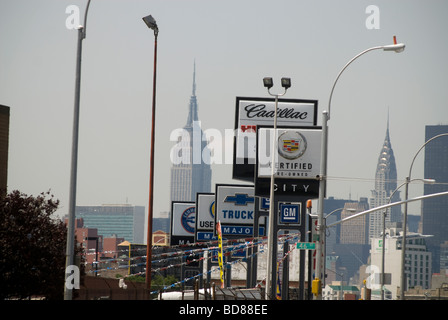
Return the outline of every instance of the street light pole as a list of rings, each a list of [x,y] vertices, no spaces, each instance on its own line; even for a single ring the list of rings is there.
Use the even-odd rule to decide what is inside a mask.
[[[75,219],[76,199],[77,177],[78,144],[79,128],[80,95],[81,79],[82,44],[82,40],[86,37],[86,31],[87,15],[90,3],[90,0],[88,0],[84,17],[84,26],[78,26],[78,33],[77,49],[76,68],[75,90],[74,113],[73,123],[72,144],[72,150],[71,167],[70,182],[69,209],[67,225],[66,257],[66,271],[65,278],[66,280],[64,288],[64,300],[72,300],[73,290],[70,286],[67,285],[68,275],[67,273],[68,267],[74,265],[74,249]]]
[[[276,139],[277,129],[277,117],[278,97],[285,95],[287,90],[290,86],[290,78],[282,78],[281,82],[284,89],[284,92],[281,94],[273,94],[269,91],[272,88],[273,84],[272,78],[264,78],[263,81],[265,87],[267,88],[270,95],[275,97],[274,123],[273,130],[273,136],[271,154],[271,172],[269,210],[269,232],[267,250],[267,263],[266,282],[266,286],[265,295],[267,300],[273,298],[273,290],[272,273],[275,269],[272,262],[274,257],[274,243],[275,245],[274,237],[276,237],[274,225],[275,221],[274,206],[274,187],[275,173],[276,147],[277,143]]]
[[[328,137],[328,121],[330,117],[331,101],[336,84],[344,70],[355,60],[366,53],[374,50],[393,51],[397,53],[402,52],[406,45],[396,43],[396,39],[394,36],[394,44],[392,45],[378,46],[367,49],[363,51],[351,59],[342,69],[338,74],[335,80],[329,97],[328,110],[324,110],[322,114],[322,136],[321,153],[320,178],[318,204],[318,222],[317,226],[318,238],[316,245],[316,270],[315,274],[317,285],[315,286],[319,289],[315,293],[315,300],[321,300],[321,294],[322,282],[325,277],[325,257],[323,256],[325,241],[325,229],[323,212],[324,210],[324,206],[323,202],[325,197],[326,189],[327,171]]]
[[[155,122],[156,100],[156,78],[157,56],[157,39],[159,30],[156,22],[153,17],[150,15],[142,18],[145,23],[148,27],[154,31],[155,40],[154,45],[154,60],[153,83],[152,113],[151,140],[150,163],[149,195],[148,215],[147,228],[147,242],[146,265],[146,286],[149,291],[151,287],[152,251],[152,235],[153,213],[154,167],[155,134]]]
[[[407,229],[407,216],[408,206],[406,201],[404,205],[403,224],[403,236],[402,241],[401,264],[401,279],[400,286],[401,294],[400,296],[401,300],[405,300],[405,296],[404,294],[406,287],[405,264],[406,237]],[[444,136],[448,136],[448,133],[444,133],[433,137],[424,143],[417,152],[414,156],[409,170],[409,174],[406,178],[405,200],[408,200],[408,186],[410,181],[412,169],[415,160],[417,156],[424,147],[430,142],[440,137]]]

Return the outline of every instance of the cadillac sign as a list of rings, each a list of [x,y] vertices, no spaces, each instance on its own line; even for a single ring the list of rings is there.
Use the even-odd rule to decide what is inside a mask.
[[[252,98],[236,97],[236,104],[235,134],[233,168],[233,178],[253,182],[255,175],[254,165],[256,162],[256,136],[257,128],[261,126],[273,126],[275,109],[275,100],[268,98]],[[317,121],[317,100],[282,99],[278,99],[277,120],[279,126],[294,127],[311,127],[316,125]],[[291,146],[293,150],[296,146]]]

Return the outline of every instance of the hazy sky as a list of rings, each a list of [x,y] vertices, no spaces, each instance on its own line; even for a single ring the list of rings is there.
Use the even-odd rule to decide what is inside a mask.
[[[448,124],[448,38],[447,1],[398,0],[390,1],[368,0],[321,1],[277,0],[91,0],[86,33],[83,50],[77,205],[92,205],[127,203],[148,206],[148,189],[154,36],[140,18],[151,14],[159,25],[156,133],[155,212],[169,211],[170,150],[176,143],[169,140],[172,130],[185,126],[192,87],[193,64],[195,60],[199,115],[203,129],[234,129],[236,96],[269,97],[261,79],[270,75],[275,81],[274,92],[280,92],[280,77],[291,77],[292,85],[284,98],[313,99],[319,100],[318,121],[320,126],[322,111],[326,109],[331,88],[337,74],[350,59],[363,50],[374,46],[391,44],[394,35],[407,46],[403,53],[373,51],[361,57],[348,68],[340,79],[334,93],[329,124],[328,195],[338,198],[370,197],[378,158],[385,136],[388,112],[390,117],[390,135],[400,181],[407,176],[412,158],[423,143],[425,125]],[[87,0],[0,0],[0,103],[10,107],[9,190],[17,189],[34,195],[50,189],[61,202],[59,214],[67,214],[69,195],[77,32],[67,28],[67,6],[78,6],[82,18]],[[216,164],[213,168],[213,183],[243,183],[232,179],[232,165]],[[415,162],[411,178],[423,178],[423,152]],[[370,20],[372,13],[365,10],[370,4],[379,8],[379,20]],[[410,186],[410,197],[422,196],[422,185]],[[379,29],[369,29],[369,22],[379,23]],[[419,214],[419,203],[412,213]]]

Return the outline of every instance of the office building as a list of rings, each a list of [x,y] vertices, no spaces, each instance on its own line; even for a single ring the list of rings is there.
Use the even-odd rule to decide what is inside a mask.
[[[433,254],[433,273],[440,273],[440,263],[444,261],[444,258],[440,256],[440,245],[448,240],[448,196],[441,196],[423,200],[422,204],[421,233],[434,236],[428,240],[428,245],[430,250]],[[424,149],[424,178],[429,178],[437,180],[435,184],[424,184],[424,195],[448,191],[448,136],[442,136],[427,143]],[[427,125],[425,128],[425,142],[441,134],[448,133],[448,125]]]
[[[367,262],[369,251],[369,245],[367,244],[368,228],[368,216],[363,216],[334,226],[328,229],[326,239],[326,282],[327,284],[337,280],[349,283],[359,269],[359,267]],[[362,198],[358,201],[351,200],[335,199],[331,197],[325,200],[324,204],[326,220],[327,225],[338,221],[359,212],[367,210],[368,206],[367,198]]]
[[[369,222],[368,215],[362,215],[362,216],[349,220],[346,222],[341,224],[340,244],[359,244],[361,245],[368,244],[368,240]],[[359,202],[346,203],[341,213],[341,219],[347,218],[355,214],[368,210],[369,206],[367,198],[360,198]]]
[[[326,218],[326,223],[327,225],[341,220],[341,212],[344,207],[346,203],[356,202],[355,200],[341,199],[337,199],[331,196],[324,200],[324,216],[328,218]],[[330,228],[326,237],[326,252],[333,252],[334,250],[333,246],[340,243],[340,236],[341,224],[337,224],[336,226]]]
[[[98,233],[104,237],[117,237],[136,244],[143,244],[144,240],[145,210],[144,206],[120,205],[104,205],[100,206],[76,206],[76,218],[82,218],[86,228],[93,228],[98,230]]]
[[[405,274],[406,280],[406,290],[419,286],[426,290],[431,287],[431,275],[432,255],[426,245],[431,236],[423,235],[419,233],[408,232],[406,236]],[[385,255],[385,270],[386,278],[385,285],[387,292],[390,292],[390,296],[385,298],[394,299],[399,298],[400,292],[399,288],[401,281],[401,259],[402,237],[402,228],[391,228],[386,230],[386,236],[384,245]],[[382,254],[383,244],[382,237],[377,237],[372,239],[371,244],[371,271],[375,274],[369,278],[371,288],[378,300],[380,296],[382,261]]]
[[[192,94],[189,105],[189,112],[187,122],[182,131],[182,135],[179,136],[177,144],[173,147],[171,155],[172,163],[171,173],[170,196],[170,201],[195,201],[197,193],[211,192],[211,171],[210,164],[203,161],[209,159],[210,154],[207,147],[207,142],[203,140],[203,134],[198,117],[198,106],[196,94],[196,72],[194,68],[193,77],[193,87]]]

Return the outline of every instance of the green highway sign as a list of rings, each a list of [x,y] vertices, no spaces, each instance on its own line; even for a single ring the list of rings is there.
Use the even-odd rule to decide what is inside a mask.
[[[297,249],[306,250],[315,250],[316,244],[313,242],[298,242],[297,245]]]

